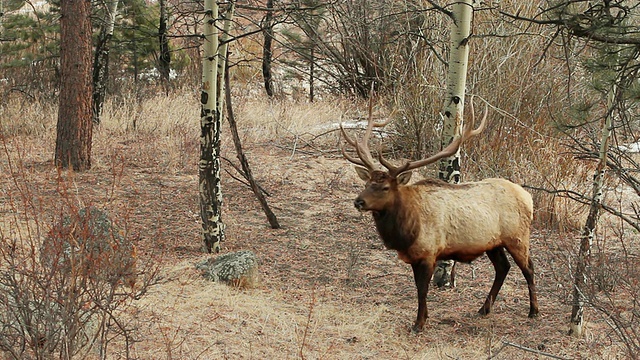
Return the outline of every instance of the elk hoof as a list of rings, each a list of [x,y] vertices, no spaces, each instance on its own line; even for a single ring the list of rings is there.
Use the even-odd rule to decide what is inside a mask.
[[[422,332],[423,330],[423,325],[415,324],[414,324],[411,329],[411,333],[414,334],[418,334]]]
[[[489,307],[484,306],[479,309],[478,313],[483,316],[488,315],[490,312],[490,307]]]
[[[528,316],[530,318],[537,318],[539,314],[538,310],[531,310]]]

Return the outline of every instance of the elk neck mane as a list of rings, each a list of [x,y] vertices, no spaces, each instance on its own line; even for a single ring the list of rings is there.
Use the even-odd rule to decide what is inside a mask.
[[[419,198],[412,186],[402,186],[397,189],[395,200],[392,206],[385,210],[372,212],[377,230],[387,248],[399,251],[403,251],[407,249],[416,241],[421,229],[421,224],[419,204],[417,200]]]

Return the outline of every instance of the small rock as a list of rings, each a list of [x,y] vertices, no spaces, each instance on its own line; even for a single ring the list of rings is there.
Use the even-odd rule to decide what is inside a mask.
[[[54,268],[64,276],[81,276],[114,284],[123,283],[131,287],[135,284],[137,274],[136,269],[136,252],[135,245],[121,234],[120,230],[115,226],[106,212],[95,207],[89,206],[78,211],[64,216],[59,223],[54,224],[44,241],[41,250],[41,260],[45,266]]]
[[[252,251],[246,250],[221,255],[214,258],[210,258],[196,264],[196,268],[202,272],[203,276],[208,279],[215,282],[222,282],[235,287],[244,288],[252,288],[256,286],[258,281],[258,260],[256,256]]]

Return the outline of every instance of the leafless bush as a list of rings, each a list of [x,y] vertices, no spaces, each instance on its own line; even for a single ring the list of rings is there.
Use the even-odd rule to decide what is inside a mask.
[[[637,359],[640,353],[640,329],[638,325],[640,318],[640,272],[637,265],[640,260],[640,255],[631,249],[636,248],[634,240],[619,238],[615,243],[595,244],[588,262],[586,275],[588,287],[585,291],[588,305],[597,311],[597,315],[602,318],[612,331],[611,337],[619,339],[626,349],[631,358]]]
[[[38,192],[24,175],[25,169],[12,169],[16,192],[8,191],[4,210],[12,217],[3,217],[0,223],[0,353],[8,359],[39,359],[106,358],[109,346],[122,346],[126,355],[135,341],[136,323],[123,315],[149,288],[155,280],[156,267],[137,263],[134,237],[127,233],[113,223],[106,212],[93,207],[79,209],[71,204],[78,202],[68,191],[68,184],[58,177],[59,205],[54,205],[34,195]]]

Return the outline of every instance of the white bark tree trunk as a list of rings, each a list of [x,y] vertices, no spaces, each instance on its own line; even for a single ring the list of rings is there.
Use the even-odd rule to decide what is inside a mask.
[[[455,2],[452,6],[452,12],[454,19],[451,30],[450,56],[449,61],[447,83],[447,91],[444,103],[444,120],[442,138],[442,149],[451,143],[455,135],[460,134],[462,128],[464,107],[466,79],[469,49],[468,43],[469,39],[473,12],[472,0],[463,0]],[[454,156],[441,160],[440,165],[439,178],[447,182],[460,183],[460,160],[458,151]],[[455,286],[454,261],[439,261],[434,276],[434,283],[438,286]]]
[[[99,124],[106,92],[108,76],[110,46],[110,42],[113,36],[118,10],[118,6],[119,0],[109,0],[106,7],[106,12],[103,21],[104,22],[98,37],[95,51],[93,67],[93,120],[94,124]]]
[[[221,18],[223,22],[223,28],[222,33],[220,36],[220,40],[218,52],[217,73],[217,82],[216,109],[222,119],[224,112],[224,104],[225,98],[224,94],[225,78],[225,69],[228,58],[228,43],[230,36],[231,21],[233,17],[235,9],[235,0],[228,3],[228,7]]]
[[[221,116],[217,109],[218,102],[217,97],[218,92],[217,75],[218,62],[219,34],[215,23],[218,19],[218,3],[214,0],[205,0],[204,6],[205,16],[203,54],[203,79],[201,97],[201,134],[199,172],[199,187],[201,216],[203,231],[203,240],[208,252],[220,252],[220,243],[224,238],[224,224],[221,217],[222,197],[220,174],[220,132]]]
[[[592,196],[589,213],[582,233],[581,240],[574,277],[574,285],[572,315],[570,321],[570,334],[579,338],[584,336],[585,319],[584,318],[584,306],[587,300],[585,294],[587,282],[586,275],[586,271],[589,263],[590,251],[595,235],[595,231],[600,212],[603,194],[604,177],[606,166],[609,143],[613,121],[611,112],[605,119],[602,129],[598,163],[596,169],[593,179],[592,190]],[[614,86],[608,96],[608,112],[613,108],[615,100],[616,87]]]
[[[4,32],[3,18],[4,14],[4,12],[3,1],[1,0],[0,1],[0,37],[1,39]]]

